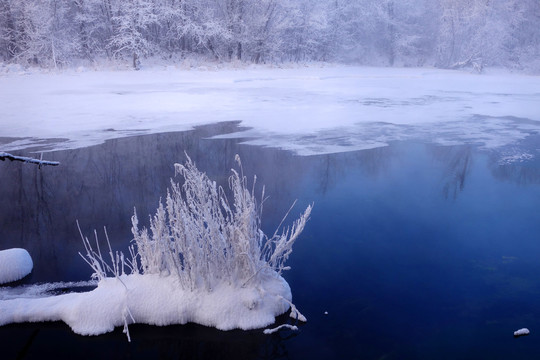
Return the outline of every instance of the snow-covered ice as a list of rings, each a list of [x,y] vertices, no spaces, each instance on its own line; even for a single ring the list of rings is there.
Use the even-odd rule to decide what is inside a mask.
[[[20,248],[10,248],[12,249],[0,250],[0,284],[8,283],[19,280],[30,274],[33,268],[33,262],[31,257],[27,250]]]
[[[18,74],[0,74],[0,101],[3,105],[1,137],[14,137],[20,139],[2,145],[2,151],[20,150],[37,144],[50,149],[74,148],[100,143],[107,139],[131,135],[190,129],[194,126],[222,121],[238,120],[250,130],[225,136],[247,138],[249,143],[289,149],[303,155],[348,151],[384,146],[394,140],[418,138],[442,144],[472,143],[491,148],[512,144],[540,129],[540,77],[492,71],[481,75],[449,70],[405,68],[375,68],[344,66],[289,68],[250,67],[242,69],[200,70],[183,70],[172,68],[156,68],[139,71],[101,71]]]

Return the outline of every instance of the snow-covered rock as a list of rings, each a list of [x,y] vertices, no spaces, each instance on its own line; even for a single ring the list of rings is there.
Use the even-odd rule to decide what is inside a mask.
[[[33,262],[31,257],[27,250],[20,248],[11,248],[13,249],[1,250],[0,253],[0,284],[8,283],[19,280],[30,274],[33,268]]]

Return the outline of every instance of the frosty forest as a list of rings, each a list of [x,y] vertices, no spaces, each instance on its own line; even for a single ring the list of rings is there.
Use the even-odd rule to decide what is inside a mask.
[[[31,1],[5,0],[0,3],[0,58],[7,62],[53,68],[116,59],[137,66],[149,56],[167,61],[196,56],[204,61],[270,63],[315,61],[343,62],[381,66],[434,66],[442,68],[469,66],[481,71],[484,66],[497,66],[536,72],[540,71],[540,4],[537,0],[430,0],[406,1],[384,0],[202,0],[51,0]]]

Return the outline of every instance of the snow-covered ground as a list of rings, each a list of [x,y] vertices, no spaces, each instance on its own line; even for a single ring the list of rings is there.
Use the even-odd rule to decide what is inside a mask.
[[[432,69],[351,67],[347,66],[312,66],[291,68],[250,67],[242,69],[208,69],[184,70],[171,67],[144,69],[140,71],[68,71],[60,73],[24,73],[10,72],[0,75],[0,102],[2,106],[1,137],[25,138],[0,145],[2,151],[20,150],[39,144],[46,144],[48,149],[76,148],[99,143],[107,139],[131,135],[190,129],[195,125],[234,120],[238,120],[251,129],[235,136],[249,137],[251,143],[294,150],[305,155],[371,148],[384,145],[393,140],[418,138],[443,144],[473,143],[492,148],[511,144],[540,129],[540,77],[496,72],[479,75],[463,72]]]

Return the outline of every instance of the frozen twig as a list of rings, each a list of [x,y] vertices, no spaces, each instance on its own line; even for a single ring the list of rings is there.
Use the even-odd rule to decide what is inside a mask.
[[[281,325],[271,329],[266,329],[262,332],[265,334],[271,334],[276,332],[282,329],[283,328],[287,328],[291,330],[296,331],[298,330],[298,327],[294,325],[287,324],[283,324]]]
[[[291,308],[290,315],[291,318],[304,322],[307,322],[307,318],[302,314],[301,314],[297,308],[292,302],[285,298],[281,296],[279,296],[279,298],[285,301],[289,304]]]

